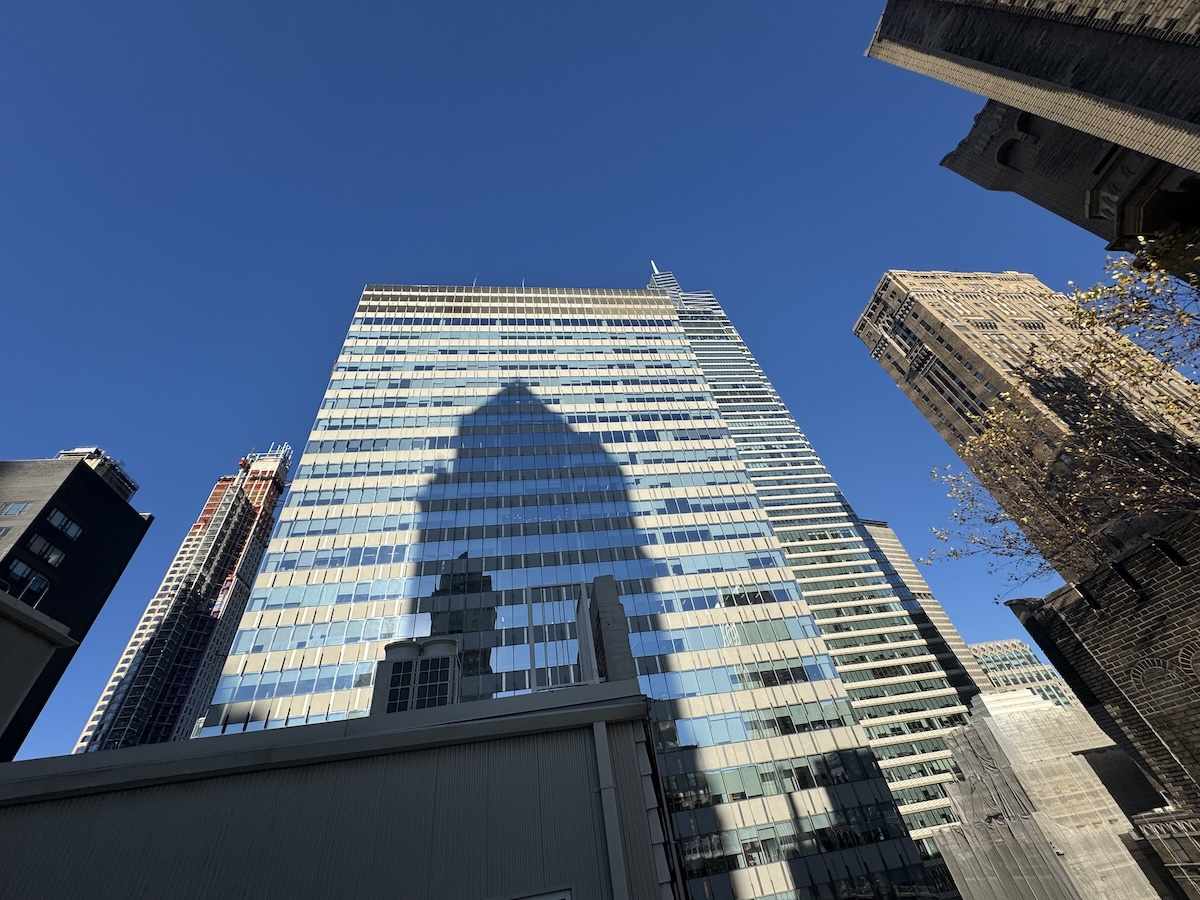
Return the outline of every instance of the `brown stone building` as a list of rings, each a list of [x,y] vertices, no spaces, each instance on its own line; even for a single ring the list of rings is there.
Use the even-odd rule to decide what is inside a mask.
[[[1105,240],[1110,250],[1135,250],[1138,237],[1195,232],[1200,226],[1200,175],[1146,154],[1008,105],[988,100],[960,145],[942,160],[942,165],[984,188],[1015,193]]]
[[[1044,599],[1013,603],[1019,618],[1106,732],[1139,761],[1160,788],[1170,806],[1134,820],[1185,890],[1200,898],[1200,683],[1200,518],[1165,509],[1163,517],[1110,518],[1110,509],[1078,504],[1076,494],[1060,490],[1079,461],[1063,455],[1078,424],[1069,389],[1078,386],[1084,408],[1092,398],[1082,377],[1055,383],[1056,396],[1045,396],[1020,373],[1032,346],[1067,353],[1075,336],[1061,314],[1064,299],[1031,276],[1013,272],[997,273],[887,272],[854,330],[884,369],[951,446],[959,452],[980,429],[980,416],[1005,393],[1029,419],[1030,442],[999,446],[1011,455],[1027,454],[1023,460],[967,453],[973,472],[1030,539],[1072,584]],[[1145,390],[1116,386],[1129,431],[1144,427],[1165,408],[1177,411],[1172,433],[1195,436],[1196,384],[1171,371]],[[1063,544],[1063,534],[1097,535],[1085,554]],[[1071,533],[1062,526],[1066,519],[1082,527]]]
[[[979,450],[970,464],[977,478],[1010,513],[1041,553],[1069,578],[1090,571],[1114,543],[1120,531],[1112,526],[1112,508],[1102,503],[1083,510],[1047,486],[1050,471],[1060,469],[1062,454],[1086,409],[1071,399],[1088,386],[1067,369],[1030,381],[1018,373],[1030,358],[1031,348],[1042,348],[1044,356],[1057,358],[1065,348],[1079,347],[1079,333],[1069,325],[1070,302],[1031,275],[1017,272],[991,273],[915,272],[894,270],[886,272],[854,330],[873,356],[952,448],[960,452],[980,427],[979,417],[1004,394],[1029,416],[1028,439],[1022,445],[1022,457],[984,458]],[[1128,390],[1117,382],[1112,387],[1113,402],[1130,435],[1139,427],[1166,427],[1164,410],[1200,408],[1196,385],[1176,372],[1164,373],[1151,387]],[[1118,333],[1110,333],[1113,351],[1142,353]],[[1064,539],[1064,535],[1096,535],[1095,541],[1077,545]],[[1195,415],[1188,421],[1166,423],[1195,435]]]

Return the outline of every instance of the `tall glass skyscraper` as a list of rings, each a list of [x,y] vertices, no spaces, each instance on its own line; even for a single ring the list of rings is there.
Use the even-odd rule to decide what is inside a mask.
[[[939,826],[955,821],[943,784],[954,779],[955,768],[945,739],[950,730],[966,723],[964,680],[969,687],[970,676],[958,670],[953,684],[946,667],[961,668],[937,650],[956,639],[947,620],[941,629],[899,591],[904,582],[888,559],[889,547],[881,546],[875,522],[859,519],[712,293],[683,291],[672,273],[655,271],[650,284],[671,296],[695,356],[781,545],[788,565],[819,628],[842,679],[855,714],[891,786],[910,830],[930,856],[935,849],[926,841]]]
[[[575,611],[597,575],[618,580],[643,688],[653,700],[660,764],[692,898],[927,897],[926,875],[801,588],[814,593],[824,621],[842,600],[869,615],[890,595],[845,504],[711,295],[683,295],[672,277],[660,272],[646,291],[369,284],[364,290],[200,735],[228,733],[361,716],[368,711],[374,666],[388,640],[427,635],[457,634],[462,650],[461,699],[477,700],[569,685],[580,679]],[[735,392],[769,391],[771,410],[744,405]],[[775,418],[790,424],[787,435],[757,428]],[[794,517],[778,501],[795,495],[804,508]],[[727,330],[720,348],[709,342],[714,322]]]

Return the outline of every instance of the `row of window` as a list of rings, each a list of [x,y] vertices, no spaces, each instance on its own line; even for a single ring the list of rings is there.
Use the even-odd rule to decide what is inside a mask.
[[[670,749],[688,746],[713,746],[854,725],[854,718],[848,702],[842,698],[787,705],[775,708],[747,710],[722,714],[662,721],[656,723],[660,746]]]
[[[376,662],[360,662],[279,670],[269,672],[221,676],[212,700],[212,706],[275,700],[291,697],[301,698],[301,707],[307,695],[373,687]],[[526,667],[508,671],[473,674],[464,673],[461,684],[461,700],[529,692],[536,688],[563,686],[579,682],[578,664],[563,661],[568,658],[567,650],[560,648],[555,652],[545,649],[536,668]],[[287,725],[304,723],[291,721],[289,716]]]
[[[2,501],[0,504],[0,516],[14,516],[19,515],[31,506],[31,501]]]
[[[565,545],[580,551],[619,546],[633,547],[767,538],[771,535],[766,523],[733,523],[722,526],[700,526],[684,529],[638,529],[630,527],[602,527],[621,520],[630,521],[628,517],[605,517],[591,520],[566,520],[505,525],[444,527],[424,529],[415,542],[388,546],[411,547],[407,552],[375,554],[364,565],[456,556],[469,547],[472,558],[530,552],[548,552]],[[403,532],[411,528],[410,517],[378,516],[331,519],[295,520],[299,527],[286,529],[275,537],[300,537],[335,534],[370,533],[370,520],[394,520],[395,528],[379,528],[379,533]],[[263,571],[320,568],[325,567],[311,556],[318,551],[290,551],[269,553]],[[349,530],[360,523],[367,526],[362,533]],[[345,527],[347,531],[327,530],[331,524]],[[560,530],[552,529],[556,525],[566,526]],[[291,562],[296,552],[301,554]]]
[[[622,586],[620,601],[628,615],[682,612],[739,606],[752,606],[799,599],[799,592],[794,582],[775,584],[741,588],[735,591],[718,592],[714,591],[702,592],[656,591],[649,584],[645,593],[638,590],[627,590]]]
[[[420,316],[365,316],[356,314],[351,325],[400,325],[410,328],[421,326],[503,326],[507,328],[534,326],[595,329],[606,327],[637,328],[662,328],[674,330],[678,328],[678,322],[671,319],[576,318],[520,317],[513,318],[444,316],[440,317]],[[360,311],[370,311],[370,306],[361,306]],[[378,311],[385,311],[388,307],[380,307]]]
[[[46,517],[49,524],[60,531],[72,540],[77,539],[82,533],[82,527],[57,508],[52,508]]]
[[[49,580],[20,559],[13,557],[9,559],[6,573],[9,592],[19,599],[32,605],[37,603],[49,588]]]
[[[635,429],[584,431],[541,431],[523,430],[511,433],[467,436],[460,434],[424,437],[359,438],[342,440],[310,440],[306,448],[307,452],[359,452],[363,450],[410,451],[417,450],[503,450],[519,454],[526,448],[564,448],[602,444],[643,443],[716,442],[727,440],[729,436],[725,429]]]
[[[405,640],[429,636],[431,632],[431,613],[426,612],[358,620],[239,630],[231,647],[230,654],[282,651],[374,641]]]
[[[440,477],[420,485],[425,489],[421,496],[428,499],[553,491],[557,493],[611,488],[615,486],[630,488],[698,487],[749,483],[744,474],[737,470],[686,472],[672,470],[627,474],[614,464],[603,466],[573,465],[571,474],[555,469],[506,468],[475,471],[455,469],[453,460],[426,461],[402,461],[312,464],[301,467],[296,480],[318,480],[326,478],[388,478],[388,487],[396,487],[396,476],[436,475]]]
[[[235,702],[363,688],[372,686],[376,664],[374,661],[288,669],[277,671],[236,675],[225,675],[220,678],[212,701],[214,705]]]
[[[266,609],[290,609],[382,601],[409,598],[416,611],[433,611],[439,604],[445,608],[449,601],[447,597],[422,596],[416,592],[414,578],[380,578],[366,581],[254,588],[248,601],[247,612],[254,612]],[[795,582],[775,583],[743,587],[733,591],[656,591],[654,584],[640,579],[627,579],[619,582],[620,599],[628,615],[635,615],[757,605],[798,600],[799,594]],[[497,604],[519,607],[527,602],[538,602],[543,594],[572,597],[571,606],[582,596],[586,586],[574,583],[552,587],[534,587],[493,591]]]
[[[54,567],[58,567],[65,557],[65,552],[40,535],[35,534],[29,539],[28,546],[30,551]]]
[[[855,621],[839,621],[835,618],[825,619],[820,620],[822,631],[828,634],[835,634],[851,632],[872,630],[891,627],[913,625],[912,620],[906,616],[893,616],[888,617]],[[851,615],[855,614],[854,609],[848,609],[846,614]]]
[[[423,364],[379,362],[348,362],[335,365],[333,372],[390,372],[413,375],[422,372],[437,372],[443,375],[476,372],[503,372],[521,378],[535,373],[539,375],[567,371],[585,372],[623,370],[631,371],[680,370],[691,371],[694,367],[694,362],[684,354],[671,354],[679,361],[666,361],[610,362],[606,360],[584,361],[551,360],[510,363],[483,361],[447,360],[443,362]]]
[[[461,655],[464,675],[484,675],[515,671],[526,671],[567,664],[573,665],[578,663],[578,641],[574,639],[544,641],[532,644],[524,643],[517,645],[499,646],[478,650],[464,650]],[[566,633],[568,626],[564,624],[557,626],[538,626],[539,629],[560,633]],[[491,637],[490,633],[475,633],[468,635],[479,638]]]
[[[390,376],[388,378],[354,377],[332,378],[328,390],[409,390],[419,393],[443,396],[456,390],[495,391],[496,379],[490,376],[474,377],[461,376],[436,378],[400,379]],[[597,376],[560,376],[542,375],[522,378],[522,383],[528,387],[560,388],[565,387],[602,387],[669,386],[697,387],[704,384],[703,378],[695,377],[626,374],[620,378]],[[483,402],[490,402],[490,393]]]
[[[313,431],[385,428],[420,429],[453,428],[458,436],[465,438],[499,434],[572,434],[578,430],[571,426],[582,424],[609,424],[653,422],[719,421],[721,416],[710,410],[696,410],[691,412],[575,413],[551,413],[543,409],[535,413],[527,413],[524,418],[512,411],[493,416],[475,412],[458,415],[432,415],[398,416],[362,415],[316,419]],[[583,433],[591,434],[604,433],[592,430]]]
[[[825,787],[875,777],[878,770],[873,758],[864,750],[832,752],[747,765],[669,775],[663,779],[668,807],[673,813],[759,797],[779,795],[817,787]]]
[[[918,675],[943,672],[934,662],[917,662],[898,665],[868,669],[845,671],[841,673],[842,680],[848,684],[855,682],[868,681],[892,678],[909,675]]]
[[[660,465],[701,464],[711,468],[721,463],[737,461],[737,454],[729,447],[698,450],[675,448],[629,452],[607,452],[601,449],[587,448],[574,448],[550,454],[523,452],[516,456],[506,456],[487,451],[460,450],[454,458],[412,460],[407,463],[395,462],[398,474],[400,465],[410,465],[418,467],[412,470],[425,474],[497,473],[502,471],[555,469],[563,471],[596,464],[613,473],[623,466],[641,465],[646,467]],[[345,464],[353,467],[356,473],[362,462]],[[490,478],[501,479],[501,475],[491,474]],[[371,448],[367,447],[355,452],[368,452]],[[374,466],[374,460],[365,465]]]
[[[468,345],[456,331],[453,336],[447,335],[429,339],[401,343],[385,342],[344,343],[340,356],[410,356],[427,358],[449,356],[492,357],[516,356],[534,360],[549,356],[579,357],[596,356],[608,358],[618,356],[638,356],[650,358],[669,352],[674,357],[687,345],[684,341],[663,339],[657,346],[646,346],[638,342],[608,341],[597,335],[589,335],[567,346],[554,346],[546,342],[536,345],[504,347],[498,344]]]
[[[827,656],[806,656],[779,660],[734,664],[685,670],[677,670],[650,675],[639,675],[638,679],[642,692],[653,699],[665,700],[757,689],[836,678],[834,667]]]
[[[462,635],[464,653],[475,649],[572,639],[577,636],[570,602],[561,602],[443,612],[423,612],[355,620],[239,630],[230,654],[288,651],[308,648],[428,636],[431,632]],[[683,630],[703,641],[706,649],[788,640],[794,635],[817,637],[816,628],[803,623],[803,617],[789,620],[769,620]],[[711,682],[727,683],[726,676],[703,672],[689,673],[679,671],[676,663],[660,666],[661,660],[643,653],[637,657],[639,675],[656,675],[661,671],[671,685],[678,674],[682,679],[678,696],[713,692]],[[807,672],[807,678],[794,673],[771,672],[760,677],[764,686],[829,677],[828,657],[820,656],[821,668]],[[655,633],[651,632],[631,635],[634,641]],[[783,629],[784,622],[797,624]]]
[[[354,340],[371,341],[399,341],[412,345],[423,345],[447,341],[479,343],[494,342],[518,342],[551,344],[555,342],[604,341],[614,344],[678,342],[681,336],[660,331],[647,331],[639,332],[623,331],[605,332],[597,330],[576,331],[533,331],[523,332],[509,327],[502,331],[490,330],[473,331],[459,328],[446,332],[416,332],[410,329],[391,331],[357,330],[352,326],[347,335],[347,343]]]
[[[884,777],[891,783],[918,778],[929,777],[947,774],[957,774],[959,771],[952,758],[945,758],[895,766],[883,770]]]
[[[546,551],[480,557],[486,572],[494,578],[510,572],[509,580],[517,579],[524,570],[541,569],[544,577],[552,581],[577,582],[613,572],[608,571],[574,572],[570,570],[621,562],[628,564],[620,572],[622,578],[639,577],[649,578],[720,572],[732,569],[760,569],[784,566],[782,556],[771,550],[694,554],[667,561],[643,558],[638,545],[576,550]],[[410,577],[431,579],[448,573],[448,564],[460,555],[461,545],[388,545],[373,547],[355,547],[267,554],[263,564],[262,573],[316,570],[364,566],[396,565],[404,562],[410,546],[429,553],[444,547],[444,558],[408,561],[406,574]],[[428,593],[423,584],[418,583],[416,595]]]
[[[877,725],[864,725],[865,729],[869,738],[873,740],[885,738],[919,734],[923,732],[951,728],[966,724],[966,717],[960,713],[948,716],[930,717],[904,722],[900,722]]]
[[[385,395],[363,396],[358,395],[327,397],[321,403],[320,409],[420,409],[462,407],[469,409],[476,408],[473,415],[487,415],[494,410],[528,405],[527,400],[520,403],[507,403],[504,399],[485,395],[444,397],[416,396]],[[538,403],[547,409],[558,406],[593,408],[598,405],[643,404],[711,404],[712,398],[703,394],[678,394],[666,395],[627,393],[617,393],[598,395],[565,393],[561,396],[537,396]],[[477,408],[486,405],[489,412],[480,412]]]
[[[959,705],[960,701],[956,695],[948,695],[934,698],[913,698],[866,707],[862,707],[857,710],[860,722],[864,722],[884,717],[936,710],[941,710]]]
[[[795,640],[816,638],[820,634],[811,616],[793,616],[779,619],[767,619],[662,630],[639,629],[631,620],[630,645],[634,656],[639,657]],[[646,619],[642,615],[634,619]]]
[[[726,831],[706,833],[683,838],[680,842],[687,877],[699,877],[823,853],[829,853],[902,837],[906,832],[893,804],[882,803],[859,807],[849,807],[814,816],[794,816],[790,820]]]
[[[923,691],[943,689],[949,687],[949,681],[940,672],[937,677],[904,682],[896,684],[874,686],[870,687],[856,687],[852,685],[848,685],[853,700],[862,700],[916,693]]]
[[[904,806],[947,799],[947,793],[943,783],[939,782],[920,786],[901,789],[893,789],[892,793],[898,805]]]

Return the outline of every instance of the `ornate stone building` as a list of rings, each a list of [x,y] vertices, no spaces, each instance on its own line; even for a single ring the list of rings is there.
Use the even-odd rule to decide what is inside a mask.
[[[1100,725],[1157,782],[1169,806],[1148,816],[1134,815],[1135,824],[1185,890],[1200,898],[1200,680],[1200,520],[1195,516],[1119,521],[1057,489],[1072,472],[1073,460],[1062,455],[1076,426],[1068,389],[1088,386],[1082,376],[1054,382],[1058,396],[1043,396],[1017,373],[1031,345],[1061,351],[1073,335],[1057,310],[1062,298],[1031,276],[1013,272],[997,273],[887,272],[854,330],[885,370],[953,448],[959,451],[980,428],[979,416],[1004,392],[1032,416],[1034,441],[1018,446],[1028,453],[1027,466],[991,456],[969,456],[973,471],[1015,522],[1072,584],[1044,599],[1013,602],[1014,612]],[[1150,427],[1156,407],[1195,411],[1197,385],[1177,373],[1166,373],[1151,386],[1136,390],[1117,385],[1128,429]],[[1054,515],[1079,521],[1107,547],[1101,555],[1074,553]],[[1174,423],[1174,432],[1196,435],[1186,415]]]
[[[1122,539],[1125,526],[1114,527],[1112,503],[1100,503],[1084,508],[1048,485],[1049,472],[1061,477],[1063,453],[1085,413],[1087,381],[1069,370],[1041,374],[1031,382],[1020,374],[1034,347],[1055,359],[1081,339],[1070,323],[1070,302],[1031,275],[1017,272],[991,273],[917,272],[893,270],[886,273],[853,330],[882,367],[953,449],[960,452],[980,428],[980,417],[1003,393],[1029,417],[1027,440],[1020,441],[1021,452],[994,458],[976,454],[970,465],[982,484],[1016,519],[1019,513],[1026,536],[1065,577],[1082,576],[1097,565],[1097,545],[1109,546]],[[1151,385],[1132,390],[1109,378],[1116,418],[1132,438],[1141,436],[1140,430],[1167,426],[1195,436],[1195,416],[1183,420],[1174,411],[1198,408],[1197,386],[1178,373],[1165,373]],[[1116,332],[1091,339],[1110,341],[1114,353],[1143,353]],[[1090,537],[1086,546],[1064,538],[1084,532]]]
[[[1164,235],[1176,231],[1193,232],[1200,227],[1200,175],[1142,153],[1028,112],[989,99],[975,119],[972,128],[957,148],[943,159],[942,165],[984,188],[1015,193],[1105,240],[1113,250],[1135,249],[1138,236]]]
[[[1113,249],[1128,249],[1136,236],[1195,232],[1200,225],[1200,8],[1199,0],[1114,0],[1084,4],[1019,0],[888,0],[867,55],[990,98],[962,143],[942,161],[944,166],[986,188],[1014,192],[1105,239]]]

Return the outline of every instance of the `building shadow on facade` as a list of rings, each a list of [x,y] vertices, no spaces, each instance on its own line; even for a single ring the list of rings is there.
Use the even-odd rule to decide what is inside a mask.
[[[648,555],[646,547],[669,541],[705,540],[702,535],[639,529],[637,516],[686,511],[671,501],[634,501],[630,493],[639,480],[624,473],[621,464],[637,464],[640,454],[606,450],[627,440],[654,440],[628,431],[579,430],[582,420],[603,422],[603,411],[563,416],[520,381],[511,383],[458,421],[453,437],[427,438],[426,448],[456,450],[418,496],[418,534],[406,557],[416,582],[404,590],[416,613],[428,613],[431,636],[455,636],[461,649],[460,699],[476,700],[565,687],[587,678],[580,661],[580,609],[597,576],[612,576],[629,621],[640,685],[651,700],[657,759],[675,835],[679,863],[696,896],[738,897],[735,872],[774,861],[787,864],[799,889],[786,900],[816,898],[931,897],[919,859],[872,754],[866,747],[810,754],[789,760],[713,770],[702,764],[700,747],[718,743],[717,730],[729,727],[728,742],[853,725],[848,703],[800,704],[804,713],[783,709],[755,712],[749,727],[728,714],[679,722],[675,700],[704,693],[692,671],[677,671],[668,652],[648,652],[649,643],[672,629],[657,613],[761,605],[776,601],[770,591],[696,591],[664,601],[652,579],[687,574],[679,558]],[[732,831],[714,806],[755,799],[775,805],[774,825]],[[782,685],[831,676],[792,665],[736,673],[734,690]],[[823,787],[834,808],[814,816],[789,793]],[[718,646],[737,646],[736,625],[725,625]]]

